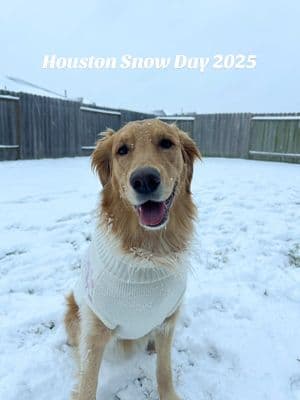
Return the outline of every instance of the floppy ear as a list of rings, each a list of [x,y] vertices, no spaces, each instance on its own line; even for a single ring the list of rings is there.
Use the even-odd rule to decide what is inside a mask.
[[[179,134],[184,162],[186,166],[186,191],[191,194],[191,183],[193,175],[193,164],[196,159],[201,159],[201,154],[197,146],[193,140],[192,140],[188,134],[180,130],[179,129]]]
[[[109,180],[111,175],[111,168],[112,146],[112,136],[114,132],[113,130],[108,130],[100,134],[104,137],[97,141],[95,149],[92,154],[92,169],[97,172],[101,182],[103,188]]]

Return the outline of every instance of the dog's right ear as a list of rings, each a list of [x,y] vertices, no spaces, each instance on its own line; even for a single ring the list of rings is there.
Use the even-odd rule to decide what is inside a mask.
[[[194,162],[197,158],[201,160],[201,154],[196,144],[188,134],[180,130],[178,130],[180,141],[181,143],[183,159],[186,166],[186,191],[191,194],[191,183],[193,175],[193,166]]]
[[[101,133],[102,138],[97,141],[95,149],[92,154],[92,169],[97,172],[101,182],[103,188],[109,180],[111,176],[112,140],[112,136],[115,132],[112,130],[108,130],[105,132]]]

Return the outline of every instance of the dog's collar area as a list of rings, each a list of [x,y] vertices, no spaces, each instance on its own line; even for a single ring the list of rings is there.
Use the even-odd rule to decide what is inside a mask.
[[[137,212],[140,224],[146,228],[155,229],[160,228],[164,226],[168,219],[169,211],[172,205],[175,195],[177,183],[175,183],[171,194],[166,200],[162,201],[155,201],[149,200],[135,207],[135,209]]]
[[[119,243],[108,230],[99,226],[94,232],[91,246],[97,255],[97,259],[100,264],[105,266],[106,270],[116,279],[122,281],[129,281],[143,284],[151,282],[163,280],[170,276],[186,274],[188,268],[188,264],[185,252],[162,257],[147,254],[142,251],[133,250],[127,253],[123,252]]]

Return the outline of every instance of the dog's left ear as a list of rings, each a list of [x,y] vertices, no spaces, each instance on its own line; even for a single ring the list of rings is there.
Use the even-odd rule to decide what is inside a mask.
[[[191,183],[193,175],[193,166],[194,162],[197,158],[201,160],[201,154],[196,144],[191,138],[188,134],[180,130],[179,129],[179,134],[182,151],[184,162],[186,166],[186,191],[191,194]]]
[[[92,169],[97,172],[101,182],[103,188],[109,180],[111,176],[111,169],[112,147],[112,136],[115,132],[112,130],[108,130],[105,132],[101,133],[102,138],[97,141],[95,150],[93,152],[91,157],[92,159]]]

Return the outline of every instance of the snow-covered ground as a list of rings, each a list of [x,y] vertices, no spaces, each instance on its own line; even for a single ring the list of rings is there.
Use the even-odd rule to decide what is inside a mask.
[[[173,364],[177,389],[184,400],[300,400],[300,166],[296,165],[228,159],[207,159],[196,166],[193,190],[199,210],[196,239],[193,248],[193,266],[184,308],[179,322],[173,350]],[[12,162],[0,162],[0,398],[4,400],[68,400],[73,381],[73,363],[63,327],[64,296],[78,276],[80,257],[87,246],[93,229],[94,215],[100,185],[91,172],[88,158]],[[103,364],[99,398],[129,400],[157,399],[155,376],[155,355],[142,354],[121,365]]]

